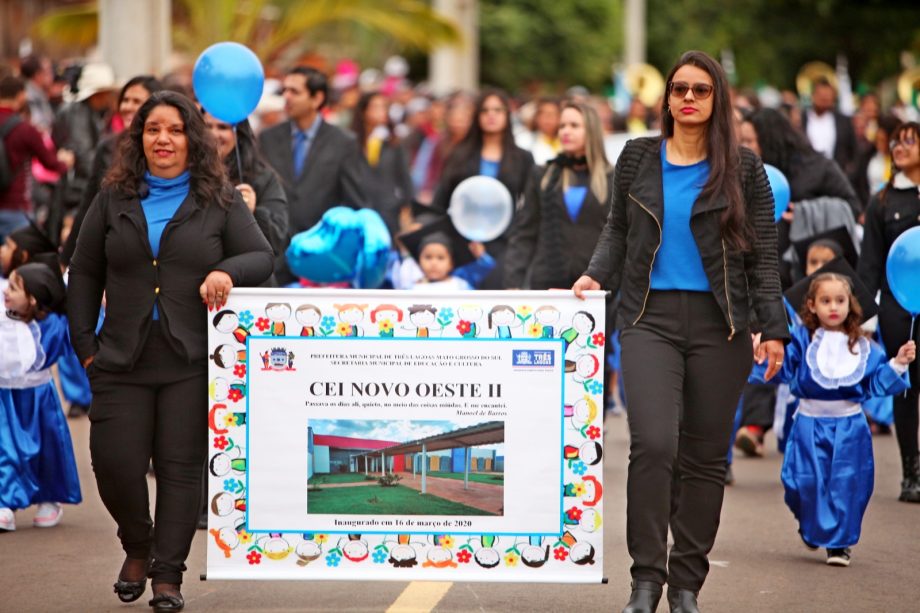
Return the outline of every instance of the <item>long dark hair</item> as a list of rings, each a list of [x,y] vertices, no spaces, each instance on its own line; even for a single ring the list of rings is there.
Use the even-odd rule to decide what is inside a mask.
[[[236,132],[237,146],[226,157],[224,161],[228,176],[232,183],[237,184],[245,182],[252,183],[255,178],[267,170],[271,169],[261,152],[254,133],[247,118],[236,124]],[[239,177],[239,169],[237,163],[237,147],[239,151],[243,177]]]
[[[709,177],[701,192],[701,197],[720,195],[726,199],[728,204],[720,219],[722,235],[734,248],[745,249],[749,243],[741,185],[741,153],[733,127],[733,114],[729,96],[729,86],[727,78],[720,64],[707,54],[700,51],[686,51],[668,74],[666,80],[666,92],[670,92],[670,88],[675,72],[684,65],[692,65],[706,72],[713,81],[713,109],[707,128],[707,158],[710,168]],[[674,119],[670,112],[667,93],[663,98],[661,111],[662,123],[662,137],[667,138],[674,136]]]
[[[125,96],[128,89],[138,85],[142,87],[150,94],[152,94],[163,89],[162,83],[155,77],[151,75],[140,75],[132,78],[124,84],[119,93],[117,100],[117,104],[120,105]]]
[[[747,120],[751,123],[757,135],[757,139],[761,152],[761,157],[764,163],[775,166],[788,177],[794,166],[801,164],[803,157],[816,154],[809,141],[803,133],[795,129],[785,115],[775,109],[765,108],[753,112]]]
[[[851,281],[847,276],[836,273],[820,273],[813,278],[810,284],[803,304],[799,312],[804,326],[813,334],[821,325],[820,321],[815,313],[811,312],[809,308],[814,302],[818,291],[822,283],[833,281],[841,282],[845,286],[849,300],[849,309],[848,314],[842,324],[843,330],[848,337],[848,348],[851,353],[855,354],[854,348],[859,339],[865,335],[860,327],[863,311],[853,290]]]
[[[374,98],[378,97],[385,98],[382,93],[375,91],[370,92],[366,92],[360,96],[354,111],[351,128],[363,149],[366,145],[368,136],[365,116],[367,109]],[[386,123],[386,127],[390,130],[390,135],[387,140],[392,142],[393,138],[393,127],[388,115]]]
[[[208,206],[214,202],[226,209],[234,199],[234,190],[228,180],[225,168],[212,137],[203,120],[200,112],[193,102],[183,95],[170,91],[160,91],[153,94],[140,108],[131,124],[126,131],[127,137],[119,139],[117,156],[102,185],[116,190],[129,197],[138,197],[145,173],[148,169],[143,147],[143,131],[147,118],[153,109],[159,106],[170,106],[177,110],[183,122],[188,145],[188,168],[190,175],[190,190],[199,206]]]
[[[890,134],[890,141],[900,141],[902,137],[907,134],[913,134],[915,140],[920,138],[920,123],[911,121],[902,123],[893,130]],[[892,188],[897,172],[892,172],[888,182],[879,194],[880,203],[884,206],[889,190]]]
[[[462,173],[467,162],[471,159],[478,159],[481,154],[484,138],[484,134],[480,122],[480,116],[486,101],[492,97],[497,97],[505,108],[506,122],[505,128],[502,134],[502,156],[501,167],[505,166],[516,148],[512,130],[511,103],[509,96],[502,90],[492,88],[483,90],[476,102],[474,117],[469,130],[464,138],[459,142],[451,153],[445,167],[454,173]]]

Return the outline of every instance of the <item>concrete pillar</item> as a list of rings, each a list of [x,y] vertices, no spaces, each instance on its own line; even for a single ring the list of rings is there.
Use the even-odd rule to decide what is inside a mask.
[[[458,46],[443,46],[434,50],[429,57],[429,83],[436,94],[442,95],[457,89],[477,90],[479,86],[479,9],[478,0],[434,0],[432,4],[435,11],[444,17],[455,22],[461,32],[462,40]]]
[[[99,45],[103,61],[111,65],[118,79],[125,80],[141,74],[154,74],[161,75],[166,72],[171,51],[171,0],[99,0]],[[129,24],[141,24],[143,27],[130,27]]]
[[[469,489],[468,483],[469,481],[469,472],[471,457],[471,448],[466,446],[465,450],[464,473],[464,489],[467,490]]]
[[[626,0],[624,22],[625,34],[624,38],[625,42],[624,63],[627,67],[637,63],[644,63],[646,59],[646,0]]]
[[[426,446],[423,442],[421,455],[422,459],[421,464],[421,472],[422,476],[421,489],[422,494],[426,493],[427,475],[428,467],[428,463]]]

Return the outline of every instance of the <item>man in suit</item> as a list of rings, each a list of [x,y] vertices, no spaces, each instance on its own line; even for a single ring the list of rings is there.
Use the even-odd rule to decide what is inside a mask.
[[[329,208],[339,205],[360,208],[367,205],[366,183],[369,170],[353,136],[323,120],[320,111],[326,105],[328,97],[327,79],[324,74],[312,68],[296,67],[284,77],[282,91],[288,120],[265,130],[259,138],[263,154],[282,179],[288,200],[291,236],[314,226]],[[295,280],[281,255],[276,263],[275,274],[280,284],[285,285]]]
[[[812,106],[803,117],[803,128],[813,148],[826,157],[835,161],[848,177],[852,176],[857,159],[857,142],[854,129],[850,118],[836,111],[836,92],[833,85],[824,78],[815,79],[812,92]]]

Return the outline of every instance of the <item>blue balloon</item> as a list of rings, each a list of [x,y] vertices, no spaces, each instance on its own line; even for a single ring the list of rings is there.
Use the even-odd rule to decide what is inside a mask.
[[[901,234],[893,243],[888,254],[886,266],[887,279],[892,293],[900,305],[914,317],[920,314],[920,227],[914,227]]]
[[[775,207],[775,222],[779,221],[783,213],[787,210],[790,200],[791,192],[789,182],[783,173],[777,168],[768,164],[764,164],[764,168],[766,172],[773,196]]]
[[[231,124],[235,124],[247,118],[255,109],[263,93],[264,71],[261,63],[256,55],[244,45],[232,42],[221,42],[208,47],[199,57],[195,64],[193,74],[193,86],[196,97],[206,111],[221,121]]]
[[[357,272],[355,281],[357,288],[378,288],[384,283],[392,243],[390,235],[386,225],[382,218],[376,211],[369,209],[361,209],[355,213],[361,224],[363,235],[363,247],[358,255],[357,266]]]
[[[319,283],[329,283],[351,281],[356,277],[359,255],[364,245],[364,234],[362,228],[362,219],[357,216],[358,211],[346,207],[335,207],[328,210],[317,224],[308,230],[295,235],[285,253],[289,268],[294,275]]]

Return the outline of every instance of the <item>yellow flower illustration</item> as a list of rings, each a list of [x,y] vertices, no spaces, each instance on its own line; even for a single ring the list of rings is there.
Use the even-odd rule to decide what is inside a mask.
[[[573,485],[573,490],[575,497],[579,497],[583,496],[586,492],[586,486],[582,483],[577,483]]]
[[[337,324],[336,333],[341,336],[346,336],[350,335],[351,331],[351,326],[345,322],[341,322]]]
[[[531,337],[539,337],[542,333],[542,324],[534,323],[527,327],[527,334]]]
[[[223,422],[225,427],[235,427],[238,423],[238,419],[236,415],[231,413],[227,413],[223,418]]]
[[[250,543],[253,538],[253,534],[249,533],[242,529],[238,534],[238,538],[241,544],[245,545]]]
[[[379,330],[382,332],[388,332],[393,330],[393,325],[392,321],[388,319],[384,319],[379,322]]]
[[[522,316],[526,317],[532,313],[532,307],[528,306],[524,305],[526,306],[520,306],[518,309],[518,313]]]
[[[507,554],[504,559],[506,566],[513,567],[517,565],[519,559],[517,555],[512,552]]]
[[[449,549],[453,548],[455,543],[453,537],[449,536],[444,536],[441,540],[441,545],[446,548]]]
[[[320,544],[327,542],[328,539],[328,535],[324,534],[316,534],[314,538],[315,542],[319,543]]]

